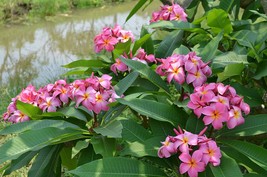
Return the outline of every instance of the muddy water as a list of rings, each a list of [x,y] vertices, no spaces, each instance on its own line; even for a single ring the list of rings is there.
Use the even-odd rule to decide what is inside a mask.
[[[60,66],[75,60],[83,58],[88,58],[93,51],[93,39],[96,34],[100,32],[103,27],[108,26],[114,26],[116,23],[123,26],[125,29],[130,30],[136,35],[138,35],[142,25],[148,23],[151,14],[155,9],[159,9],[160,2],[155,1],[144,11],[134,16],[131,20],[124,24],[126,17],[137,1],[112,6],[86,10],[79,10],[74,12],[69,15],[63,14],[56,17],[52,20],[35,24],[4,27],[0,28],[0,87],[14,87],[21,88],[31,84],[41,86],[60,77],[67,70]]]

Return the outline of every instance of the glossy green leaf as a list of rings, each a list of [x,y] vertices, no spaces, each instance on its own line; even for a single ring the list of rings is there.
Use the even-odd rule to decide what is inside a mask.
[[[186,124],[186,128],[185,129],[190,132],[193,133],[198,134],[202,131],[200,130],[203,130],[205,126],[203,120],[198,118],[193,114],[191,114],[187,120]]]
[[[74,170],[68,172],[70,173],[80,177],[86,177],[90,176],[91,177],[124,177],[159,177],[166,176],[159,168],[135,159],[131,159],[122,157],[116,157],[112,158],[106,158],[94,161],[80,166]]]
[[[110,157],[114,156],[115,152],[115,150],[116,140],[112,138],[108,138],[104,136],[100,135],[99,135],[91,138],[91,141],[90,141],[93,146],[94,150],[96,154],[101,154],[104,158],[109,157]]]
[[[212,66],[213,68],[224,67],[230,64],[234,64],[239,63],[248,64],[247,57],[247,55],[240,55],[235,52],[231,51],[229,52],[227,52],[222,54],[215,57],[212,63]]]
[[[173,52],[173,53],[186,55],[187,54],[191,51],[185,46],[184,45],[180,45],[180,47],[175,49]]]
[[[257,80],[259,80],[263,77],[266,77],[267,75],[267,61],[261,61],[263,62],[259,63],[254,77],[253,78]]]
[[[185,112],[181,109],[180,109],[173,105],[170,105],[150,100],[142,99],[134,98],[136,99],[116,99],[121,103],[127,105],[134,110],[141,114],[160,121],[168,122],[175,126],[179,125],[183,125],[186,118],[186,116]]]
[[[156,72],[146,65],[140,62],[132,60],[126,59],[125,59],[121,57],[121,61],[131,68],[135,70],[144,76],[153,83],[160,88],[161,88],[168,93],[169,93],[169,89],[168,89],[167,85],[162,79]]]
[[[19,110],[26,115],[33,119],[34,116],[39,115],[43,112],[42,111],[39,107],[35,106],[34,106],[31,104],[25,103],[18,100],[16,102],[16,106],[18,110]]]
[[[124,54],[125,53],[127,54],[130,50],[130,49],[132,42],[133,41],[129,40],[128,41],[124,43],[120,43],[116,44],[116,45],[113,51],[112,52],[114,55],[114,59],[118,58],[119,56]]]
[[[135,71],[130,73],[126,76],[126,77],[120,80],[114,87],[115,91],[116,91],[117,95],[122,95],[133,83],[137,78],[139,75],[139,73]]]
[[[228,13],[221,9],[213,9],[209,11],[207,15],[207,25],[212,28],[210,29],[214,32],[212,33],[218,34],[222,32],[222,30],[224,34],[230,34],[233,30],[233,26],[232,28],[231,22],[228,16]]]
[[[177,30],[176,30],[172,32],[160,43],[155,52],[155,56],[158,58],[165,58],[172,55],[173,51],[181,45],[183,36],[183,31]]]
[[[145,41],[146,42],[142,44],[141,48],[143,48],[146,52],[148,54],[154,54],[154,44],[152,39],[151,36]],[[143,26],[141,30],[141,34],[140,35],[141,37],[146,35],[149,34],[150,34],[147,29]]]
[[[50,127],[54,127],[58,129],[72,128],[76,128],[79,129],[79,126],[76,125],[62,120],[36,120],[34,121],[22,122],[10,125],[6,127],[0,131],[0,135],[5,135],[19,133],[30,130],[37,130]]]
[[[219,43],[221,40],[223,36],[223,33],[222,32],[220,33],[207,44],[204,48],[200,50],[199,56],[201,56],[203,61],[208,62],[208,61],[212,61],[215,58],[217,50]]]
[[[143,36],[139,39],[140,40],[135,41],[132,51],[132,54],[135,55],[138,49],[149,39],[151,39],[151,34],[147,34]]]
[[[128,119],[129,120],[121,120],[121,123],[123,127],[122,132],[122,136],[123,140],[130,142],[139,142],[143,143],[148,139],[152,137],[150,133],[143,127],[136,122],[132,120]]]
[[[149,120],[149,123],[151,131],[153,136],[163,136],[168,137],[166,136],[173,135],[174,133],[173,128],[178,127],[176,126],[174,127],[174,126],[167,122],[158,121],[154,119],[150,119],[152,120]]]
[[[38,152],[36,151],[31,151],[33,152],[28,152],[22,155],[18,158],[14,160],[12,160],[10,166],[5,170],[4,175],[8,175],[12,172],[23,167],[23,166],[27,166],[33,158]]]
[[[37,177],[35,176],[42,177],[57,177],[61,175],[61,165],[59,156],[59,152],[61,148],[61,145],[57,145],[55,146],[50,146],[43,148],[45,149],[40,150],[39,154],[38,154],[33,163],[31,168],[28,173],[28,177]]]
[[[217,134],[220,136],[251,136],[267,133],[267,114],[260,114],[256,115],[250,115],[245,119],[245,123],[236,127],[233,129],[226,129],[226,128],[222,130]]]
[[[36,151],[46,146],[53,144],[61,143],[61,140],[64,140],[69,141],[74,139],[78,139],[83,137],[84,130],[78,129],[68,128],[60,129],[52,127],[47,127],[49,128],[46,128],[34,130],[24,132],[13,138],[9,140],[4,144],[0,147],[0,163],[4,162],[8,160],[12,160],[17,158],[23,154],[30,151]]]
[[[105,64],[100,60],[78,60],[74,61],[68,64],[63,66],[63,67],[68,68],[86,67],[95,67],[99,68],[105,66]]]
[[[250,30],[241,30],[237,32],[236,32],[232,35],[233,39],[237,40],[237,42],[241,45],[251,48],[253,48],[253,44],[254,45],[257,38],[257,34],[254,32]]]
[[[79,141],[78,141],[72,149],[71,159],[72,158],[73,158],[82,150],[88,147],[89,143],[89,141],[85,140],[81,140]]]
[[[222,0],[224,1],[220,1],[219,8],[223,9],[224,11],[229,13],[235,4],[236,2],[236,0]]]
[[[215,177],[232,177],[230,176],[237,177],[243,177],[243,176],[238,165],[235,160],[231,158],[224,153],[222,153],[222,156],[220,165],[215,167],[211,165],[210,166],[212,172],[214,176]]]
[[[242,141],[234,140],[224,140],[222,142],[230,147],[231,147],[250,158],[255,163],[266,170],[267,170],[267,150],[262,147],[259,146],[251,143]]]
[[[64,116],[69,117],[74,117],[83,121],[87,122],[87,118],[83,111],[82,111],[78,109],[73,106],[68,106],[70,107],[64,107],[58,110],[58,112],[62,113]]]
[[[206,33],[206,31],[198,27],[198,26],[188,22],[180,21],[159,21],[157,22],[152,23],[147,27],[154,28],[162,28],[166,29],[181,30],[189,31],[191,32]]]
[[[77,160],[76,158],[72,158],[72,147],[70,146],[66,146],[62,148],[60,152],[60,157],[62,166],[63,166],[70,170],[76,168],[77,166]],[[68,142],[70,144],[75,142]]]
[[[161,144],[160,142],[165,140],[166,137],[162,136],[158,136],[160,137],[153,137],[149,139],[148,139],[144,142],[137,142],[129,143],[127,147],[122,151],[120,155],[129,155],[137,157],[141,157],[148,156],[158,157],[158,149],[160,148]]]
[[[114,119],[115,120],[112,120],[106,124],[99,126],[93,129],[96,133],[101,134],[101,135],[113,138],[121,138],[122,126],[120,122],[118,120]]]
[[[249,173],[253,172],[254,173],[258,173],[267,175],[267,171],[266,171],[262,168],[256,164],[250,159],[245,155],[230,147],[227,147],[223,146],[225,147],[220,147],[221,150],[236,161],[239,165],[244,167]]]
[[[221,82],[233,76],[240,76],[243,71],[245,67],[243,63],[233,63],[235,64],[230,64],[226,66],[223,72],[218,74],[218,78],[217,82]]]
[[[244,176],[242,177],[266,177],[266,174],[260,174],[250,173],[248,174],[244,174]]]
[[[150,3],[149,4],[154,0],[148,0],[150,1],[146,0],[139,0],[139,1],[133,8],[127,17],[125,21],[126,23],[136,12],[137,14],[137,11],[143,7],[146,3]]]
[[[62,75],[64,76],[79,75],[84,75],[86,72],[88,68],[76,68],[74,69],[73,69],[69,71],[68,71]]]

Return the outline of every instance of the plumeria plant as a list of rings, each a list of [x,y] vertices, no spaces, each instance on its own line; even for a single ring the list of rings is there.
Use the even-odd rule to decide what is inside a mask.
[[[267,121],[266,100],[267,82],[267,54],[266,49],[267,29],[266,5],[264,1],[250,1],[246,4],[241,0],[214,1],[206,0],[183,1],[177,0],[162,5],[151,16],[150,23],[144,25],[139,36],[135,36],[118,24],[105,28],[94,38],[95,52],[93,59],[75,61],[63,66],[72,69],[65,74],[67,78],[37,89],[31,84],[12,100],[3,116],[3,120],[11,123],[0,131],[0,135],[12,135],[12,138],[0,146],[0,163],[5,163],[1,170],[4,176],[24,166],[31,165],[28,176],[91,176],[116,177],[141,176],[236,177],[262,177],[267,175],[267,154],[266,145]],[[132,10],[126,20],[130,19],[138,10],[152,2],[140,0]]]

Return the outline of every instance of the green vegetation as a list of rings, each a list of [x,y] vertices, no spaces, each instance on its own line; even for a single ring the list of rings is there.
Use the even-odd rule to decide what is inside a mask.
[[[65,13],[77,8],[83,8],[98,7],[108,3],[115,3],[124,2],[128,0],[1,0],[0,3],[0,23],[5,23],[27,21],[32,21],[36,19],[44,18],[48,16],[53,16],[59,13]]]

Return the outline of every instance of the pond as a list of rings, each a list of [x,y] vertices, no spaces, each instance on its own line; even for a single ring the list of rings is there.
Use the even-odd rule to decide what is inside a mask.
[[[127,22],[124,24],[126,17],[137,2],[135,1],[126,3],[105,7],[90,9],[86,9],[74,11],[71,15],[63,14],[59,15],[51,20],[30,25],[17,25],[6,27],[0,27],[0,87],[17,88],[21,89],[29,84],[40,86],[59,78],[66,70],[60,66],[78,59],[88,59],[93,50],[93,37],[100,32],[103,27],[108,26],[114,26],[114,24],[118,24],[131,31],[138,37],[141,28],[143,24],[148,24],[152,11],[159,9],[160,1],[154,1],[145,11],[140,12]]]

